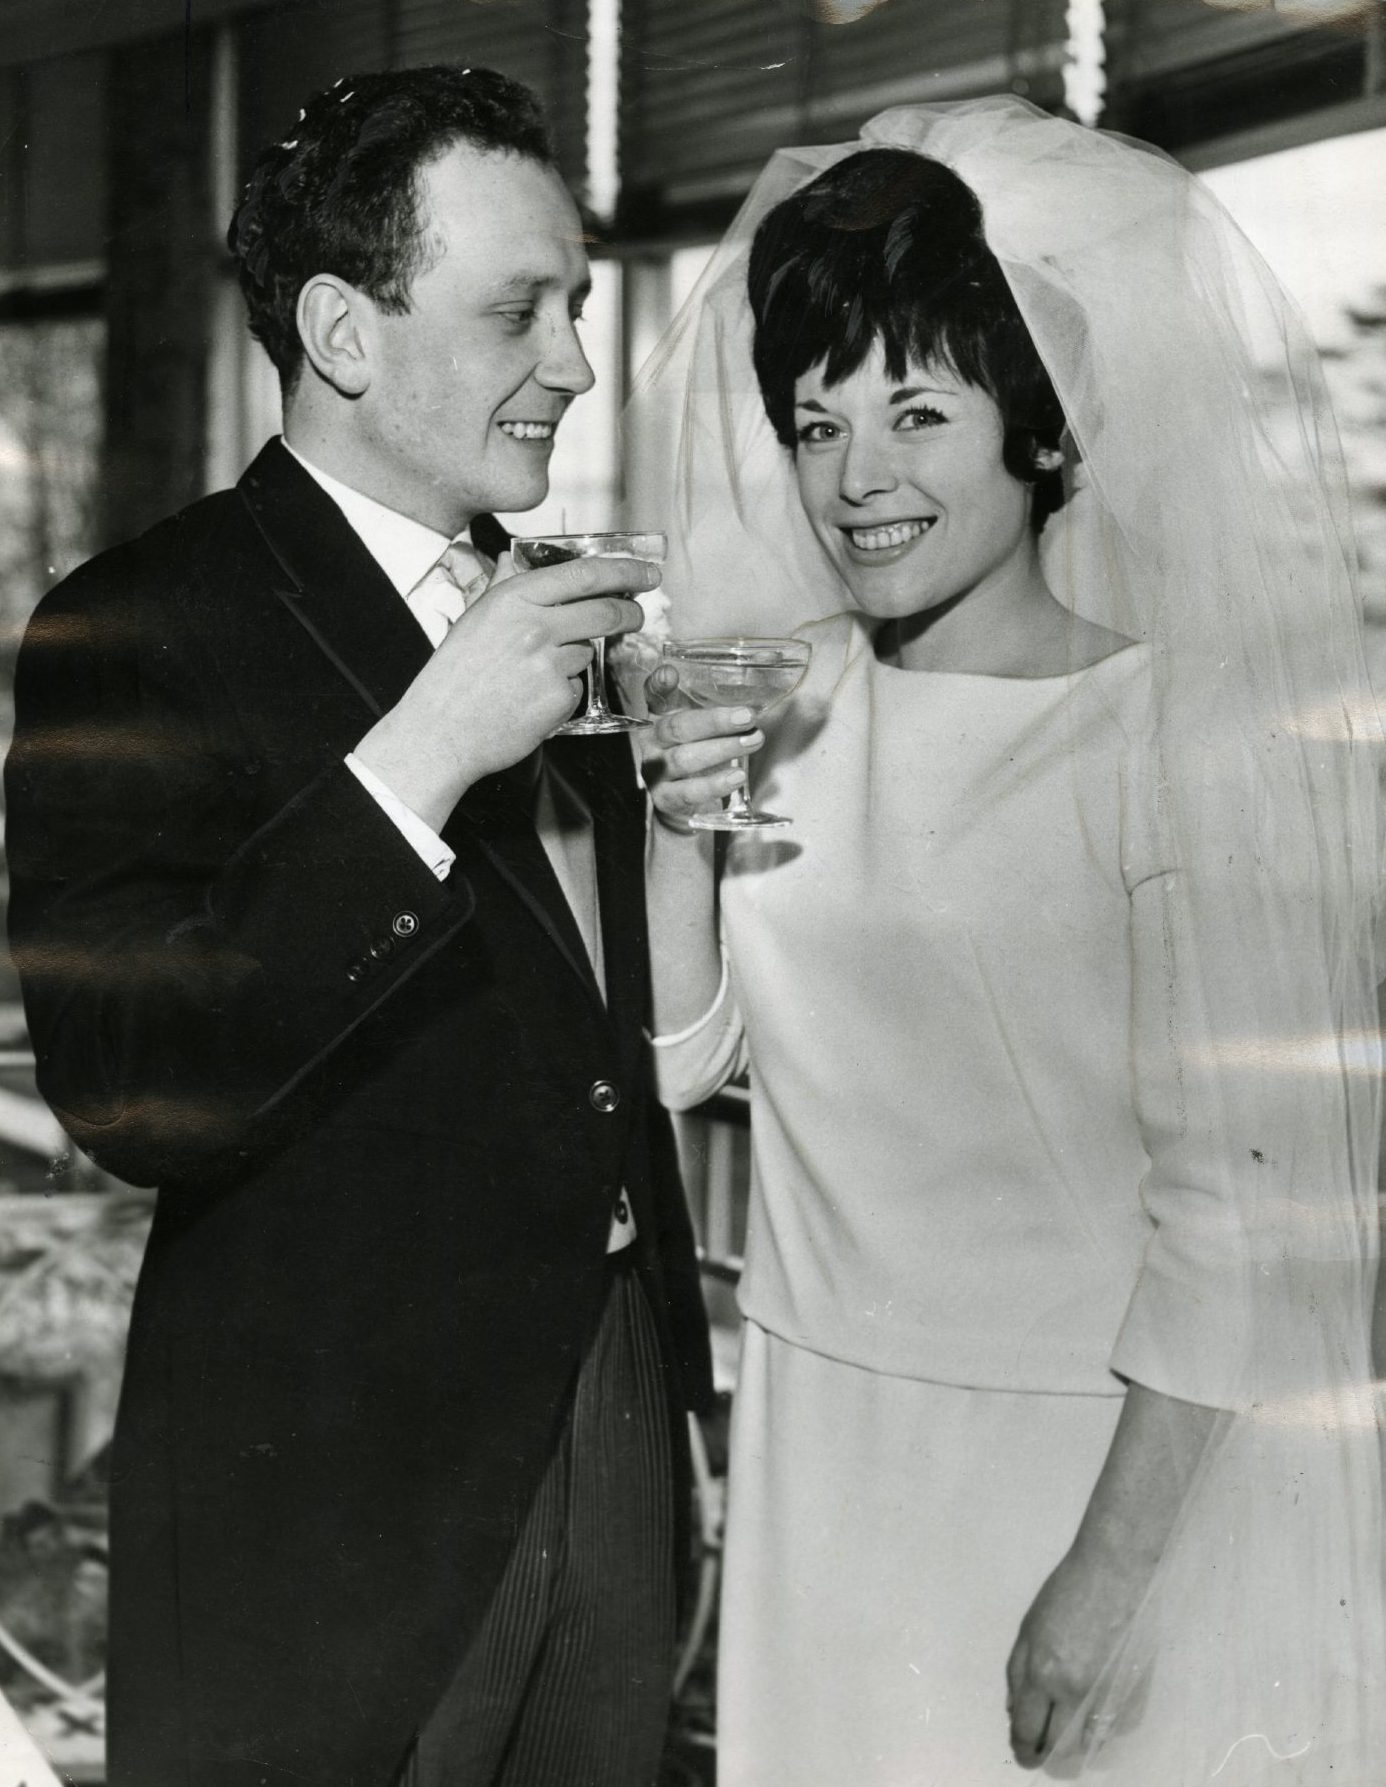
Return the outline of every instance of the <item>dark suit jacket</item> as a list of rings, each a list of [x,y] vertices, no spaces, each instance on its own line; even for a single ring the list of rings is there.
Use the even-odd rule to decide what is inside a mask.
[[[469,793],[445,832],[458,863],[440,884],[343,766],[342,757],[405,688],[429,652],[422,632],[328,497],[275,443],[239,483],[81,568],[42,602],[17,667],[17,736],[7,770],[14,940],[44,1093],[78,1142],[116,1175],[160,1192],[134,1314],[113,1465],[112,1787],[384,1787],[457,1660],[495,1582],[555,1435],[606,1285],[604,1249],[614,1198],[626,1186],[639,1228],[640,1270],[661,1330],[676,1445],[686,1407],[707,1395],[706,1334],[670,1132],[652,1100],[645,1042],[647,971],[641,871],[643,811],[623,740],[565,740],[563,765],[594,813],[609,993],[604,1007],[575,927],[529,821],[497,781]]]

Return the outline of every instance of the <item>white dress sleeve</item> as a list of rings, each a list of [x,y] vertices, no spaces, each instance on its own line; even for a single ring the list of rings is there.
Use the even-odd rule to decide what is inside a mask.
[[[1228,1159],[1234,1140],[1221,1123],[1208,1066],[1190,1053],[1182,1009],[1190,1000],[1178,984],[1179,954],[1171,945],[1183,917],[1178,871],[1164,871],[1142,880],[1130,891],[1133,969],[1132,1075],[1137,1117],[1150,1163],[1140,1193],[1151,1228],[1139,1275],[1111,1356],[1112,1369],[1123,1378],[1186,1401],[1221,1407],[1236,1407],[1249,1340],[1248,1259],[1236,1174],[1257,1165],[1248,1140],[1245,1164]]]
[[[1181,1399],[1231,1410],[1302,1398],[1334,1380],[1339,1313],[1352,1301],[1345,1273],[1362,1246],[1323,1189],[1346,1181],[1350,1146],[1342,1099],[1342,1065],[1312,952],[1322,948],[1307,842],[1264,861],[1241,806],[1256,795],[1255,768],[1229,739],[1218,763],[1216,796],[1228,809],[1200,835],[1171,845],[1136,845],[1127,872],[1132,944],[1132,1078],[1135,1109],[1149,1163],[1140,1192],[1151,1233],[1110,1361],[1118,1375]],[[1149,759],[1138,773],[1154,779]]]
[[[651,1038],[655,1061],[657,1090],[662,1103],[670,1110],[685,1111],[706,1101],[733,1078],[747,1071],[748,1059],[744,1022],[734,993],[728,958],[723,948],[721,977],[717,993],[707,1012],[682,1031]]]

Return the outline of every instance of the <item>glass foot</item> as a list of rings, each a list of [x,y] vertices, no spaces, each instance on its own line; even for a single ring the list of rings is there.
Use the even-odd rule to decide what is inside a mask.
[[[793,823],[788,817],[754,811],[737,813],[721,810],[690,815],[687,822],[694,829],[721,831],[752,831],[785,828]]]
[[[623,733],[644,729],[650,725],[650,721],[617,714],[584,716],[568,721],[556,728],[552,736],[590,736]]]

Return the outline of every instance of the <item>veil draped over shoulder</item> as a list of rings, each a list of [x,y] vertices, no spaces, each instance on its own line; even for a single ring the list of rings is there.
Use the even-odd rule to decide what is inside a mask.
[[[1369,1337],[1376,1268],[1379,1077],[1373,926],[1383,885],[1378,789],[1381,732],[1364,660],[1345,482],[1316,356],[1298,317],[1256,254],[1205,188],[1160,153],[1002,99],[887,110],[852,143],[776,154],[637,387],[630,418],[642,441],[668,440],[646,492],[671,537],[665,584],[676,634],[787,633],[851,605],[801,513],[789,460],[766,420],[752,367],[746,264],[756,224],[784,196],[861,146],[908,148],[948,164],[979,197],[986,234],[1057,391],[1071,431],[1070,499],[1042,536],[1052,590],[1079,613],[1148,643],[1154,683],[1150,818],[1165,860],[1164,1009],[1133,1048],[1133,1098],[1147,1072],[1178,1087],[1139,1192],[1153,1220],[1151,1250],[1175,1244],[1160,1229],[1161,1200],[1173,1189],[1203,1210],[1196,1229],[1212,1401],[1221,1412],[1143,1606],[1089,1702],[1045,1764],[1051,1775],[1138,1787],[1288,1783],[1351,1787],[1386,1780],[1386,1625],[1383,1621],[1381,1459]]]

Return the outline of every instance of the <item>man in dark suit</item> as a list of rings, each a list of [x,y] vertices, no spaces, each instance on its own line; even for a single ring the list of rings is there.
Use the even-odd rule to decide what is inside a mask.
[[[22,649],[8,780],[13,934],[45,1094],[79,1143],[119,1177],[159,1187],[112,1458],[111,1787],[649,1786],[657,1765],[668,1695],[685,1409],[707,1393],[706,1334],[670,1135],[647,1075],[642,803],[622,739],[543,740],[574,706],[590,637],[634,628],[654,571],[634,561],[580,561],[486,583],[500,540],[488,516],[542,500],[555,426],[592,377],[574,329],[588,277],[577,211],[553,168],[531,96],[489,71],[434,68],[339,83],[259,162],[231,231],[252,323],[282,375],[286,425],[239,482],[81,568],[40,605]]]

